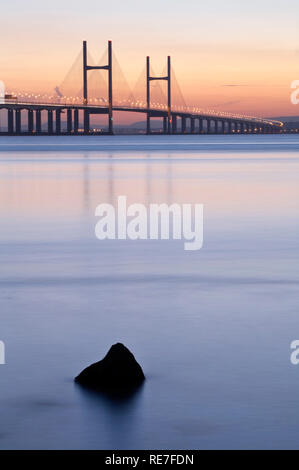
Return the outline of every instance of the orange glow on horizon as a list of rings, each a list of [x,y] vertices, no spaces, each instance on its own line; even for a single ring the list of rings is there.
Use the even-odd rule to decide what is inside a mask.
[[[107,37],[113,41],[113,51],[118,59],[125,78],[132,90],[145,67],[145,58],[149,54],[155,74],[162,75],[168,54],[187,105],[255,116],[266,116],[299,115],[299,107],[290,103],[290,83],[299,78],[298,59],[298,42],[296,12],[279,7],[280,0],[271,5],[271,15],[265,1],[259,2],[258,14],[254,7],[250,11],[240,2],[229,0],[224,4],[217,0],[213,7],[190,1],[189,9],[184,9],[180,2],[171,2],[171,9],[168,15],[157,16],[156,0],[148,8],[139,2],[131,6],[116,1],[118,7],[91,1],[93,8],[87,9],[80,2],[60,2],[59,13],[55,8],[56,0],[50,4],[29,0],[25,11],[12,8],[9,4],[4,6],[6,21],[1,30],[1,42],[6,45],[1,52],[0,61],[1,78],[5,83],[8,91],[22,91],[53,94],[56,86],[60,86],[82,48],[82,38],[87,40],[88,50],[97,62],[101,57],[105,62],[107,55]],[[169,1],[159,2],[160,13],[165,13]],[[76,74],[82,79],[79,68]],[[143,89],[145,102],[145,82]],[[98,26],[99,20],[101,25],[100,32]]]

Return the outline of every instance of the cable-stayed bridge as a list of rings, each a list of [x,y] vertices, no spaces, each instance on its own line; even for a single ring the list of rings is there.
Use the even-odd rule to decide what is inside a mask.
[[[83,47],[61,84],[51,94],[20,91],[12,91],[0,99],[0,135],[73,135],[114,134],[113,112],[142,113],[146,116],[146,133],[151,134],[151,118],[158,118],[162,120],[162,134],[199,134],[278,133],[282,131],[283,122],[263,118],[211,110],[202,110],[195,106],[187,106],[173,69],[170,56],[167,57],[167,65],[162,74],[157,76],[151,67],[150,58],[146,56],[146,65],[132,91],[112,50],[112,42],[108,40],[108,49],[99,63],[95,63],[87,49],[87,43],[83,40]],[[92,128],[91,119],[97,115],[107,115],[107,124],[104,129]]]

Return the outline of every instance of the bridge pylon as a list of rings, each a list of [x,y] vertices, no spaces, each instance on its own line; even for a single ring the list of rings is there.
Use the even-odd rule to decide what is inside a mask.
[[[166,133],[171,134],[172,132],[172,127],[171,122],[172,124],[171,107],[171,58],[169,55],[167,58],[167,75],[160,77],[154,77],[150,75],[150,58],[148,55],[146,58],[146,92],[147,114],[147,123],[146,130],[147,134],[151,134],[150,121],[151,114],[150,109],[150,82],[156,80],[163,80],[167,81],[167,126]],[[165,134],[165,125],[163,125],[163,131]]]
[[[113,101],[112,78],[112,41],[108,41],[108,64],[101,66],[91,66],[87,64],[87,42],[83,40],[83,103],[86,107],[88,104],[88,87],[87,72],[90,70],[107,70],[108,72],[108,133],[113,135]],[[84,132],[89,133],[89,114],[91,114],[91,110],[85,110],[84,115],[85,113],[84,121],[85,125],[84,128]]]

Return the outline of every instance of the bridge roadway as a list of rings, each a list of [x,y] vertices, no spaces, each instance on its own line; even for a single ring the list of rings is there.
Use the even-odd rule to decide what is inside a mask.
[[[106,134],[102,131],[90,129],[90,115],[109,114],[109,107],[102,105],[86,105],[82,104],[9,102],[5,100],[0,105],[0,110],[7,110],[7,119],[5,128],[1,125],[0,135],[77,135]],[[113,111],[143,113],[152,118],[162,118],[163,124],[163,134],[208,134],[261,133],[281,133],[284,124],[273,120],[222,113],[201,113],[183,110],[172,109],[170,115],[167,109],[113,106]],[[61,114],[66,114],[65,123],[63,127]],[[42,112],[46,112],[46,119],[42,118]],[[80,121],[84,123],[80,129]]]

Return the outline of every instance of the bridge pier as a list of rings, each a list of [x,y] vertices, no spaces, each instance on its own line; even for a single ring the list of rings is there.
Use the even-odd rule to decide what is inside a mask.
[[[89,134],[90,130],[90,120],[89,111],[85,109],[84,112],[84,134]]]
[[[177,117],[178,116],[174,115],[172,117],[172,133],[175,134],[177,133]]]
[[[149,135],[151,134],[150,119],[150,114],[151,113],[147,112],[146,128],[146,134]],[[164,120],[163,123],[163,131],[165,134],[166,132],[166,131],[164,132]]]
[[[181,118],[181,133],[183,133],[183,135],[186,131],[186,119],[183,115]]]
[[[79,113],[78,109],[74,109],[74,133],[76,134],[78,133],[79,125]]]
[[[57,135],[59,135],[61,132],[61,111],[60,109],[56,109],[55,112],[55,130]]]
[[[112,42],[108,40],[108,91],[109,109],[108,116],[109,122],[108,127],[109,131],[108,131],[110,135],[113,135],[114,131],[113,130],[113,105],[112,92],[113,94],[112,87],[113,89],[112,80]]]
[[[15,114],[15,119],[16,127],[15,131],[17,135],[20,135],[21,133],[21,111],[20,109],[16,109]]]
[[[170,116],[171,117],[167,117],[167,128],[168,134],[172,134],[172,117]]]
[[[168,122],[167,122],[168,120],[166,116],[164,116],[163,119],[163,134],[167,134],[168,130]]]
[[[53,112],[52,110],[48,110],[48,134],[53,134]]]
[[[67,109],[67,132],[69,135],[72,131],[72,109]]]
[[[190,127],[191,134],[194,134],[195,128],[195,122],[194,118],[191,117],[190,120],[191,120]]]
[[[8,109],[7,117],[8,125],[8,133],[11,134],[13,133],[14,126],[13,125],[13,111],[12,109]]]
[[[33,133],[34,128],[33,123],[33,112],[32,110],[28,110],[28,133]]]
[[[41,110],[37,109],[39,110],[36,110],[36,133],[39,134],[41,133]]]
[[[209,119],[207,119],[207,134],[210,134],[211,132],[211,120]]]
[[[214,122],[214,134],[218,134],[219,126],[218,127],[219,121],[215,119]]]
[[[202,134],[203,132],[203,119],[201,119],[199,118],[198,122],[199,120],[199,134]]]

